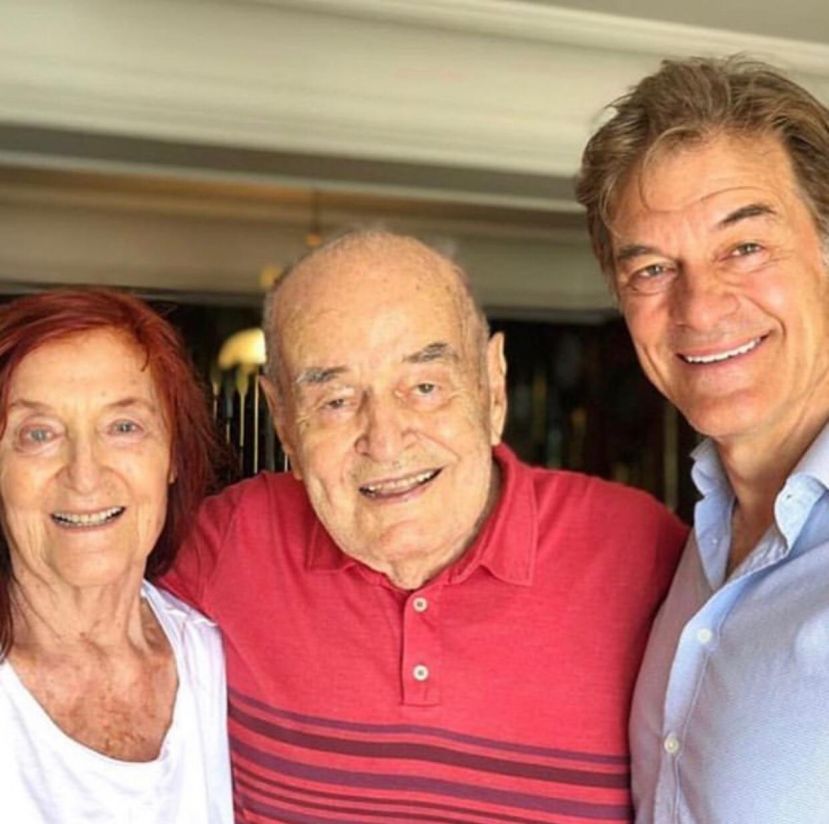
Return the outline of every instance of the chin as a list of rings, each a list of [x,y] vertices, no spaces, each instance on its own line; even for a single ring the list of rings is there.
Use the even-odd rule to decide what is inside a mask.
[[[693,429],[703,435],[716,440],[740,435],[757,428],[768,418],[772,403],[770,399],[760,399],[756,395],[736,394],[730,396],[687,403],[677,402],[675,404]]]

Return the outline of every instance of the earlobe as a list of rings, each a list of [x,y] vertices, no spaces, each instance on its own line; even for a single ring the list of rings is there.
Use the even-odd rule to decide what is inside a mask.
[[[504,351],[504,337],[502,333],[495,333],[487,344],[487,367],[489,390],[490,442],[493,447],[500,444],[506,417],[507,406],[506,387],[506,374],[507,366]]]

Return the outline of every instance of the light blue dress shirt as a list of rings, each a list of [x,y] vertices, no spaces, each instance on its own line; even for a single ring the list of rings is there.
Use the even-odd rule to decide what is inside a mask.
[[[775,500],[774,523],[729,579],[724,581],[729,550],[734,497],[712,442],[706,440],[694,453],[693,479],[703,497],[695,508],[695,524],[667,598],[654,625],[636,689],[631,718],[633,792],[638,824],[829,824],[829,495],[829,424],[800,461]]]

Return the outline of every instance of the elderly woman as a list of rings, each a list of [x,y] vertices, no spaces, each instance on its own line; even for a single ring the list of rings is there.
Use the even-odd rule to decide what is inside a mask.
[[[0,310],[0,656],[0,779],[3,821],[41,823],[223,824],[232,820],[225,720],[225,685],[221,647],[216,628],[202,616],[146,581],[167,570],[192,513],[212,480],[211,457],[215,448],[210,418],[181,342],[169,324],[134,297],[103,290],[51,292],[14,301]]]

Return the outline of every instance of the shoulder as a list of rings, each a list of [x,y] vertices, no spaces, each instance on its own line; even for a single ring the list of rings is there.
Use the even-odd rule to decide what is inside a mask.
[[[243,508],[257,507],[263,504],[282,501],[288,503],[301,501],[306,498],[303,485],[287,473],[261,472],[255,476],[229,486],[217,494],[207,498],[202,505],[201,512],[213,510],[232,510]]]
[[[594,476],[567,470],[552,470],[533,467],[532,474],[537,496],[542,503],[574,506],[579,510],[602,511],[623,517],[627,520],[635,520],[643,517],[667,523],[681,523],[671,511],[649,493],[640,489]]]
[[[540,534],[566,536],[593,553],[601,546],[606,551],[625,559],[625,563],[638,564],[645,568],[656,566],[672,572],[678,561],[688,535],[688,527],[663,504],[645,491],[585,474],[562,470],[532,469]]]
[[[311,508],[303,485],[288,473],[263,472],[230,486],[219,493],[208,498],[202,503],[195,522],[194,537],[202,542],[222,544],[227,540],[235,541],[244,536],[253,540],[260,536],[268,536],[281,525],[293,529],[309,521],[311,517]]]
[[[221,658],[221,638],[217,625],[200,612],[169,592],[158,588],[146,580],[142,586],[142,594],[149,602],[167,637],[175,647],[182,644],[195,645],[203,649],[205,653],[212,656],[218,653]]]

